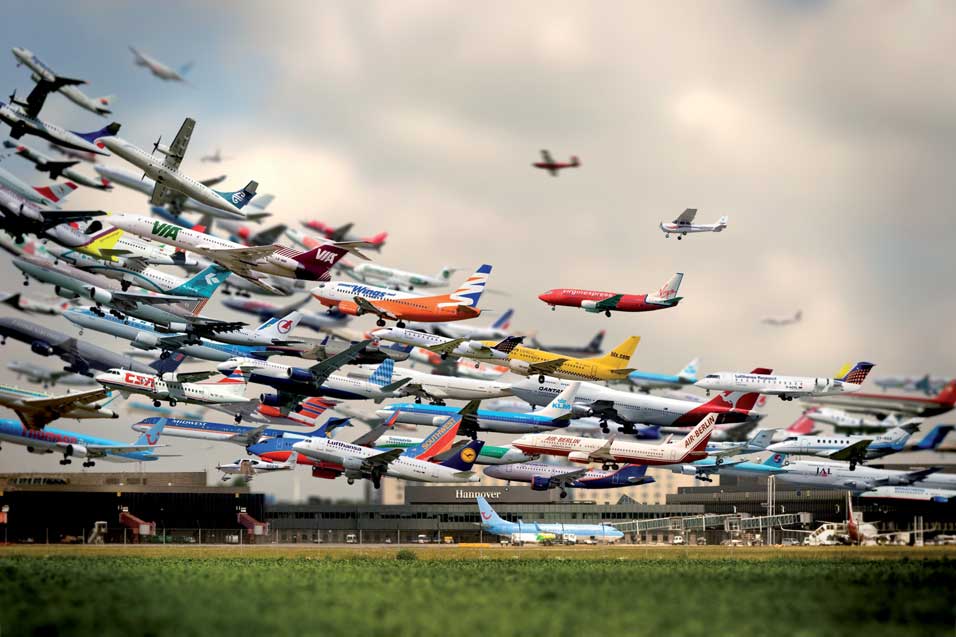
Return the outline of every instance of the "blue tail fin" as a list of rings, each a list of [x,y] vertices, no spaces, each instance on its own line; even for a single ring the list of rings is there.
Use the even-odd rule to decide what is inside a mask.
[[[229,277],[230,270],[214,264],[207,267],[192,277],[184,283],[169,291],[171,295],[193,296],[201,298],[211,298],[220,285]]]
[[[779,468],[783,467],[787,463],[787,459],[786,455],[782,454],[776,453],[767,458],[762,464],[769,467]]]
[[[468,278],[457,290],[448,296],[450,302],[446,303],[439,303],[437,307],[464,306],[477,308],[479,301],[491,272],[493,266],[485,264],[477,269],[475,273]]]
[[[477,503],[479,508],[482,524],[488,524],[499,523],[504,521],[495,511],[483,496],[477,496]]]
[[[510,326],[511,319],[514,313],[514,309],[509,307],[491,326],[496,329],[507,330]]]
[[[213,191],[225,200],[233,204],[237,209],[241,209],[246,205],[254,198],[258,185],[256,181],[250,181],[245,188],[239,191],[228,192],[224,191]]]
[[[641,465],[627,464],[616,472],[613,477],[616,484],[622,484],[639,485],[651,483],[655,481],[653,477],[646,476],[647,465]]]
[[[453,455],[441,463],[441,465],[462,472],[470,471],[485,443],[480,440],[473,440],[457,453]]]
[[[956,425],[944,424],[935,426],[929,433],[927,433],[920,442],[915,445],[915,449],[924,450],[936,449],[953,429],[956,428]]]
[[[330,418],[321,426],[311,432],[304,434],[309,437],[328,438],[332,437],[330,434],[336,429],[344,427],[351,427],[352,425],[349,418]]]
[[[370,377],[369,382],[380,387],[383,387],[391,383],[394,369],[394,361],[390,358],[386,358],[374,371]]]
[[[155,421],[155,424],[152,424],[148,431],[142,433],[134,443],[135,446],[145,445],[152,446],[156,445],[158,443],[161,433],[168,421],[166,418],[160,418],[156,419],[147,419],[142,422]]]
[[[194,64],[193,62],[189,62],[180,66],[177,72],[182,77],[189,73]]]
[[[155,370],[160,376],[167,373],[171,373],[176,371],[185,359],[186,355],[179,352],[175,352],[167,358],[159,358],[148,365]]]
[[[71,131],[79,137],[91,143],[95,143],[99,139],[105,137],[114,136],[119,132],[121,125],[116,122],[112,122],[112,123],[101,129],[87,133]]]
[[[589,343],[587,347],[588,350],[594,352],[600,352],[601,350],[603,341],[606,331],[602,329],[595,335]]]

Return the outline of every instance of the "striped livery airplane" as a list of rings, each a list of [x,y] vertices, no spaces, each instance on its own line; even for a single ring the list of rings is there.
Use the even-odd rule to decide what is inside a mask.
[[[477,317],[481,314],[478,303],[493,267],[485,263],[456,290],[449,294],[426,296],[356,283],[337,281],[321,283],[311,291],[312,295],[324,305],[348,315],[374,314],[378,316],[377,326],[384,326],[387,320],[397,321],[398,328],[405,328],[405,321],[432,322],[458,321]]]

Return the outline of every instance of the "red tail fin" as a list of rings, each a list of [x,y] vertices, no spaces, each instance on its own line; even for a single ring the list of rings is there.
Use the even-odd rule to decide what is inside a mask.
[[[797,435],[809,435],[813,430],[815,425],[814,421],[807,416],[805,412],[793,423],[786,429],[786,432]]]
[[[956,405],[956,380],[951,380],[940,392],[935,399],[943,403],[947,403],[951,405]]]
[[[367,239],[367,242],[372,244],[376,246],[380,246],[384,244],[388,236],[388,232],[381,232]]]

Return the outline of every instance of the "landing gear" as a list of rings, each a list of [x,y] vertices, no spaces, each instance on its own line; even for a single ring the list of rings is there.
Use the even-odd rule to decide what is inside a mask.
[[[177,405],[177,401],[175,399],[171,399],[169,402],[170,407],[174,407]]]
[[[347,482],[349,485],[354,485],[355,481],[353,478],[349,478],[348,477]]]
[[[609,428],[608,421],[606,420],[601,420],[600,422],[600,426],[602,433],[607,434],[609,434],[610,430]]]
[[[161,407],[161,403],[159,400],[155,400],[153,401],[153,405],[156,409],[157,408]]]
[[[380,318],[376,321],[376,325],[380,327],[384,327],[386,324],[385,320]]]
[[[416,396],[415,400],[415,404],[421,404],[422,402],[422,400],[420,396]]]
[[[69,458],[65,458],[61,460],[60,459],[59,464],[64,465],[68,465],[72,463],[72,462]]]
[[[120,283],[122,291],[126,292],[128,290],[131,285],[129,281],[123,280]]]
[[[554,311],[556,310],[556,306],[552,305],[550,309],[552,310],[550,311]]]
[[[169,358],[171,354],[170,351],[166,350],[162,350],[160,354],[160,358],[161,360],[165,360]]]
[[[606,310],[605,313],[606,317],[611,317],[611,312],[610,310]]]
[[[29,286],[29,281],[26,277],[23,281],[23,286]]]
[[[405,322],[401,321],[397,321],[396,326],[399,328],[405,328],[406,326]]]
[[[93,461],[86,461],[81,465],[85,468],[89,468],[95,466],[95,462]]]
[[[568,495],[566,491],[562,489],[560,493],[560,497],[561,499],[565,499],[567,496]]]
[[[685,234],[683,235],[678,235],[677,239],[680,240],[681,240],[683,236],[687,236]]]
[[[234,418],[234,421],[237,425],[241,423],[242,419],[242,414],[236,414]]]

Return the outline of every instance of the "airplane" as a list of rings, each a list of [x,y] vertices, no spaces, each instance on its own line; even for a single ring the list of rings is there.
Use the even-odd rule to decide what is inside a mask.
[[[820,396],[813,396],[803,399],[813,404],[839,407],[846,411],[872,413],[892,413],[929,418],[951,411],[956,405],[956,380],[951,380],[936,396],[926,397],[907,395],[890,395],[878,393],[856,393],[844,395]]]
[[[782,441],[765,446],[767,451],[779,454],[808,455],[824,457],[836,460],[845,460],[849,462],[850,470],[870,459],[880,458],[903,450],[916,427],[907,428],[897,427],[883,434],[874,436],[833,434],[792,436]]]
[[[763,317],[760,322],[763,324],[774,326],[787,326],[799,323],[802,319],[802,311],[798,309],[792,317]]]
[[[68,301],[57,303],[48,303],[29,298],[17,293],[10,294],[0,293],[0,303],[26,313],[41,314],[55,316],[60,315],[73,305]]]
[[[185,82],[185,76],[191,68],[193,64],[191,62],[186,64],[175,70],[161,63],[155,59],[141,52],[130,45],[129,50],[133,53],[135,65],[145,67],[155,76],[165,81],[172,81]]]
[[[229,481],[232,477],[237,475],[247,480],[251,480],[258,474],[294,470],[298,462],[298,453],[293,451],[285,462],[275,462],[255,457],[251,458],[240,458],[230,463],[221,463],[216,465],[216,469],[223,473],[222,481]]]
[[[73,169],[79,160],[64,161],[55,159],[22,143],[7,141],[2,142],[4,147],[13,150],[15,154],[32,163],[38,171],[48,173],[51,179],[55,180],[62,177],[75,183],[86,187],[101,190],[111,190],[112,186],[108,181],[103,179],[97,180],[89,177]]]
[[[612,311],[631,312],[645,312],[675,307],[683,299],[677,295],[684,273],[675,273],[656,293],[636,295],[567,288],[553,289],[541,294],[538,298],[555,310],[557,306],[581,308],[590,313],[603,313],[609,318]]]
[[[79,187],[74,182],[54,183],[47,186],[32,186],[5,169],[0,168],[0,186],[4,191],[3,208],[11,214],[23,214],[19,209],[19,205],[27,202],[51,209],[58,210],[67,197]]]
[[[61,418],[81,419],[102,418],[119,418],[117,413],[105,407],[109,401],[103,402],[110,394],[101,387],[95,389],[53,396],[48,393],[24,389],[9,385],[0,385],[0,406],[13,410],[28,429],[41,429],[51,422]]]
[[[148,366],[139,363],[128,356],[121,355],[109,350],[24,319],[0,317],[0,344],[4,344],[8,337],[29,344],[32,352],[42,356],[57,356],[67,363],[65,371],[93,377],[92,370],[106,370],[114,368],[121,368],[144,374],[168,371],[175,362],[174,358],[155,361]]]
[[[478,360],[508,361],[509,353],[516,345],[520,343],[523,337],[507,337],[499,342],[495,342],[490,346],[484,342],[462,338],[450,338],[405,327],[384,327],[370,331],[369,335],[376,339],[421,348],[438,355],[443,359],[466,357]],[[479,363],[472,363],[477,367]]]
[[[898,427],[912,424],[918,425],[924,420],[920,418],[912,418],[901,422],[895,414],[890,414],[884,417],[879,417],[864,413],[856,414],[837,409],[824,407],[820,408],[809,408],[804,415],[812,422],[832,425],[838,431],[847,431],[851,430],[867,432],[879,432]]]
[[[91,98],[77,88],[77,84],[85,84],[85,81],[74,80],[59,86],[56,90],[75,104],[93,113],[103,116],[111,113],[110,107],[114,96],[106,96]],[[54,71],[29,50],[19,47],[13,47],[12,52],[17,61],[17,66],[26,65],[32,72],[32,76],[35,81],[43,81],[56,84],[58,79],[63,80]]]
[[[705,449],[709,456],[713,456],[719,459],[729,456],[733,456],[761,452],[768,449],[768,445],[771,445],[776,430],[766,429],[759,429],[750,439],[743,441],[731,441],[719,442],[713,441],[709,442]]]
[[[685,209],[672,223],[659,222],[660,229],[665,233],[665,238],[669,238],[670,234],[677,234],[678,240],[690,233],[715,232],[722,232],[728,225],[728,216],[721,216],[716,224],[693,224],[698,209]]]
[[[451,275],[459,269],[445,266],[436,275],[428,275],[384,266],[370,262],[353,264],[344,260],[338,264],[347,275],[362,283],[380,285],[390,289],[412,291],[416,288],[435,288],[448,286]]]
[[[696,383],[699,363],[699,358],[695,357],[674,375],[658,374],[636,370],[628,374],[627,380],[641,391],[648,392],[652,389],[667,388],[680,388],[687,385]]]
[[[611,439],[584,438],[555,433],[525,434],[511,442],[513,446],[529,454],[565,456],[571,462],[586,464],[600,461],[604,470],[619,468],[619,462],[646,465],[666,465],[686,463],[708,457],[706,449],[717,418],[717,414],[709,414],[683,438],[672,442],[672,435],[659,445]]]
[[[572,383],[544,408],[533,412],[523,413],[483,410],[479,409],[480,400],[472,400],[464,408],[435,405],[425,405],[414,403],[393,403],[385,406],[376,412],[377,416],[384,418],[395,418],[395,422],[418,425],[435,426],[450,417],[460,416],[462,433],[476,439],[478,431],[487,431],[505,433],[532,433],[567,428],[573,416],[571,408],[580,383]]]
[[[945,503],[956,501],[956,490],[950,489],[934,489],[912,486],[879,486],[861,493],[858,497],[869,499],[883,499],[917,501],[940,503]]]
[[[333,407],[339,407],[337,402],[317,397],[309,397],[302,400],[297,406],[298,411],[265,405],[261,403],[241,404],[227,404],[211,405],[210,408],[232,416],[237,424],[244,421],[252,423],[275,425],[286,425],[311,427],[316,426],[319,418],[327,410]]]
[[[535,456],[528,455],[521,451],[510,446],[493,446],[485,444],[479,453],[475,463],[481,465],[490,465],[494,466],[528,462],[535,459]],[[385,434],[373,442],[376,448],[385,450],[394,448],[407,449],[422,444],[423,439],[419,437],[413,437],[394,434]],[[447,454],[455,453],[468,442],[468,438],[462,440],[451,445],[450,450],[438,453],[433,458],[441,460]]]
[[[250,247],[145,216],[127,215],[111,215],[109,223],[128,232],[198,254],[215,262],[221,266],[271,292],[282,293],[279,289],[264,280],[261,274],[268,274],[296,279],[315,281],[327,280],[331,268],[349,251],[355,252],[354,247],[343,244],[329,244],[317,247],[307,252],[301,252],[279,245]]]
[[[104,211],[95,210],[75,211],[64,211],[48,200],[47,196],[58,201],[77,187],[71,181],[64,184],[56,184],[40,189],[42,199],[49,202],[49,205],[37,204],[27,196],[22,195],[0,184],[0,230],[4,231],[15,241],[23,241],[26,235],[35,234],[42,234],[65,223],[88,220],[94,217],[105,215]]]
[[[694,385],[708,391],[708,395],[711,390],[731,391],[745,391],[777,396],[786,402],[796,397],[821,396],[830,394],[849,393],[858,391],[874,364],[860,361],[842,378],[831,379],[827,378],[799,377],[773,375],[767,370],[759,369],[747,374],[732,372],[719,372],[708,374]]]
[[[164,425],[163,435],[174,437],[232,443],[247,447],[269,438],[288,438],[298,440],[314,437],[330,437],[333,431],[339,428],[351,426],[347,418],[330,418],[322,425],[311,431],[298,432],[274,428],[267,425],[249,426],[184,419],[180,418],[150,417],[131,425],[132,430],[139,432],[147,431],[162,421]]]
[[[604,434],[609,432],[608,422],[613,421],[621,425],[618,430],[625,433],[634,433],[636,423],[666,427],[686,427],[698,424],[707,414],[716,413],[720,423],[746,423],[759,420],[761,415],[753,411],[759,395],[755,393],[726,392],[704,403],[673,399],[660,396],[616,390],[592,383],[584,383],[580,385],[573,408],[575,417],[596,417],[602,422]],[[546,405],[569,385],[566,381],[548,379],[543,383],[529,379],[512,384],[512,394],[533,405]]]
[[[347,479],[351,485],[358,478],[368,478],[376,489],[380,488],[381,478],[385,476],[420,482],[460,483],[479,482],[480,476],[471,470],[485,442],[478,440],[471,441],[456,454],[440,463],[417,458],[419,448],[406,449],[393,449],[383,452],[379,450],[327,438],[310,438],[293,444],[293,449],[302,455],[317,460],[336,463],[342,466]],[[455,435],[459,419],[449,418],[451,437]],[[435,434],[442,434],[448,423],[436,430]]]
[[[592,469],[572,467],[561,464],[538,462],[526,462],[519,464],[506,464],[489,466],[483,470],[484,476],[509,481],[529,483],[532,490],[543,491],[558,488],[562,499],[567,498],[567,488],[604,489],[638,486],[655,482],[654,478],[646,476],[647,465],[626,464],[617,470]]]
[[[387,320],[395,321],[398,328],[405,328],[405,321],[434,322],[456,321],[478,317],[481,313],[478,304],[492,269],[491,265],[484,264],[455,291],[449,294],[425,296],[378,287],[339,281],[324,282],[312,289],[311,294],[325,306],[336,309],[345,314],[356,316],[368,313],[378,316],[377,325],[384,328]]]
[[[516,522],[507,521],[500,517],[483,496],[477,494],[476,498],[481,518],[481,527],[483,531],[507,538],[512,544],[535,543],[550,543],[560,537],[573,536],[577,538],[590,538],[607,542],[613,542],[624,537],[623,533],[614,526],[606,524],[580,524],[525,522],[520,519]]]
[[[132,462],[155,461],[161,458],[153,451],[157,446],[163,426],[158,424],[139,436],[135,442],[128,444],[49,427],[42,429],[31,429],[16,420],[0,419],[0,441],[25,446],[28,452],[37,454],[60,453],[64,457],[59,461],[61,465],[71,464],[73,457],[86,459],[83,464],[84,468],[94,466],[97,459],[115,462]]]
[[[278,395],[265,394],[260,398],[263,404],[278,407],[297,402],[300,396],[321,396],[345,400],[373,399],[377,404],[386,399],[401,396],[400,390],[410,382],[412,378],[393,379],[394,361],[387,357],[369,377],[361,379],[339,374],[318,375],[309,370],[251,359],[235,358],[220,364],[218,369],[225,370],[231,367],[237,367],[250,373],[250,382],[269,386],[278,390]],[[353,346],[341,354],[343,362],[336,368],[350,361],[359,350]],[[321,362],[317,367],[324,365],[336,357]]]
[[[96,381],[89,377],[69,372],[52,370],[23,361],[13,361],[7,364],[7,368],[16,374],[17,380],[24,376],[32,383],[41,384],[44,388],[58,384],[70,386],[87,386],[96,385]]]
[[[418,404],[423,399],[427,399],[433,404],[443,405],[445,400],[468,400],[503,397],[511,395],[510,384],[489,380],[430,374],[411,369],[395,368],[393,375],[394,379],[410,378],[409,383],[405,385],[402,391],[403,395],[414,395]],[[354,365],[348,376],[369,377],[374,371],[371,365]]]
[[[577,156],[571,156],[570,162],[566,163],[555,161],[548,150],[541,150],[542,161],[533,163],[532,166],[536,168],[547,170],[552,177],[557,177],[562,169],[578,167],[581,165]]]
[[[9,103],[0,102],[0,120],[11,127],[10,137],[17,141],[25,135],[36,136],[64,148],[106,156],[110,154],[103,149],[101,139],[118,133],[121,127],[119,123],[113,122],[99,130],[84,133],[67,130],[39,118],[39,114],[49,93],[68,85],[80,83],[81,81],[58,77],[53,81],[39,80],[24,102],[17,100],[15,91],[9,96]]]
[[[217,373],[211,371],[176,373],[172,372],[156,375],[139,373],[123,369],[112,369],[96,376],[97,382],[109,389],[120,392],[124,397],[134,394],[140,394],[152,399],[154,406],[158,406],[164,401],[174,407],[179,403],[193,404],[246,403],[253,401],[243,396],[248,381],[239,370],[213,383],[195,382],[209,378]]]
[[[231,159],[230,157],[223,157],[221,154],[221,149],[217,147],[215,153],[208,155],[202,156],[200,159],[201,162],[206,163],[206,162],[217,163]]]
[[[346,241],[361,242],[371,244],[371,249],[380,250],[387,238],[388,232],[381,232],[375,235],[368,237],[362,237],[351,232],[353,224],[349,223],[339,227],[330,226],[316,220],[302,222],[302,225],[309,229],[319,233],[327,239],[335,242]],[[296,241],[291,236],[291,240]]]
[[[514,309],[510,308],[504,312],[489,326],[474,326],[471,322],[423,324],[423,326],[431,327],[434,333],[450,338],[464,338],[472,340],[501,340],[511,336],[509,329],[514,313]],[[418,329],[419,325],[412,325],[413,328]]]
[[[424,364],[432,368],[433,374],[438,375],[454,376],[488,380],[498,379],[509,371],[508,367],[464,360],[460,359],[454,360],[444,359],[438,354],[427,349],[412,346],[408,356],[411,361]]]
[[[601,354],[603,340],[607,331],[603,329],[596,334],[586,346],[578,346],[546,345],[539,342],[536,337],[531,337],[530,342],[533,347],[562,355],[577,357],[584,357]]]
[[[507,352],[508,360],[507,364],[511,371],[520,375],[529,376],[537,375],[538,383],[543,383],[546,376],[576,380],[622,380],[635,369],[627,367],[640,340],[639,336],[631,336],[614,348],[607,354],[591,358],[579,358],[558,355],[551,352],[526,347],[522,345],[513,345]],[[483,341],[485,347],[492,348],[501,345],[492,341]],[[468,353],[466,357],[474,357]]]
[[[163,207],[155,206],[151,210],[158,215],[162,211],[168,211],[177,217],[184,212],[196,212],[208,217],[219,220],[236,218],[234,214],[206,204],[174,191],[169,191]],[[115,184],[134,190],[151,197],[156,187],[156,182],[140,173],[117,167],[97,165],[94,169],[102,179],[111,184]],[[242,218],[246,221],[259,221],[271,215],[265,208],[275,199],[271,194],[259,194],[242,208]],[[225,180],[224,175],[199,181],[209,188]]]
[[[157,182],[150,199],[150,204],[156,206],[164,204],[175,197],[170,191],[176,192],[233,215],[237,218],[244,218],[242,208],[255,196],[258,185],[256,181],[250,181],[243,189],[231,192],[214,190],[202,183],[182,173],[179,169],[186,152],[195,124],[194,119],[186,118],[170,146],[161,144],[161,137],[154,143],[152,153],[148,153],[124,139],[111,135],[98,140],[116,155],[144,171],[144,174]],[[165,159],[159,160],[153,153],[159,151]]]
[[[312,299],[311,294],[302,300],[283,307],[271,302],[257,299],[250,299],[228,298],[222,300],[222,304],[229,309],[258,316],[260,320],[283,316],[294,310],[300,310]],[[303,312],[300,321],[300,326],[309,328],[318,332],[327,332],[329,329],[346,326],[352,317],[333,311],[323,313]]]
[[[926,374],[921,377],[899,376],[876,377],[873,382],[885,392],[889,389],[900,389],[906,391],[920,391],[929,396],[936,394],[945,386],[949,379],[945,377],[933,377],[928,374]]]

